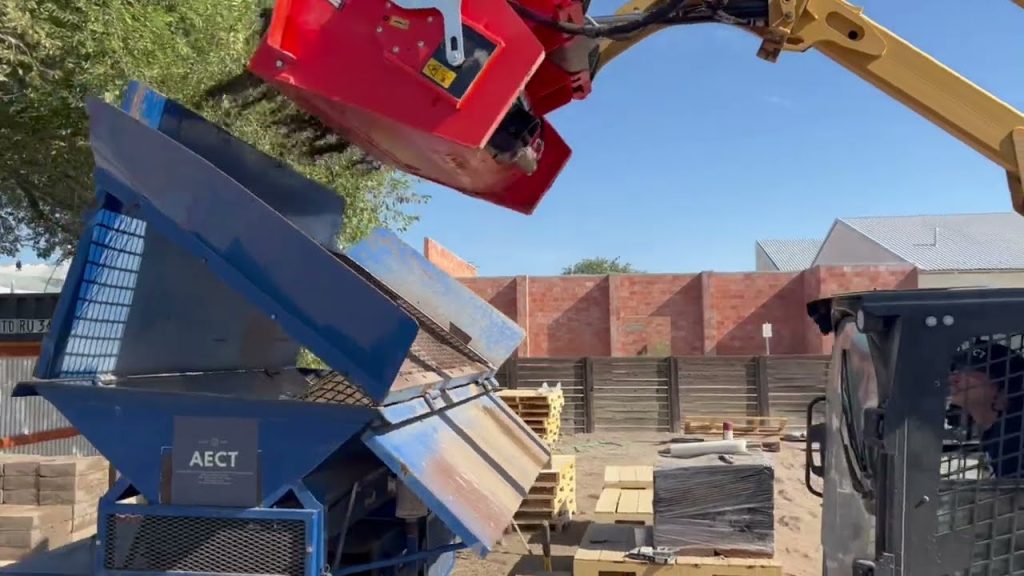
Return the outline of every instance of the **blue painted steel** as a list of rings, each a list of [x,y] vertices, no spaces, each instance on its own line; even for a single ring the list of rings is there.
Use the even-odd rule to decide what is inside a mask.
[[[447,545],[432,549],[395,557],[384,560],[348,567],[331,572],[333,576],[341,576],[395,566],[406,563],[432,559],[441,555],[455,552],[466,548],[466,544],[461,543]]]
[[[368,430],[363,436],[364,442],[464,543],[487,552],[501,536],[539,473],[550,457],[550,452],[533,433],[523,427],[521,420],[510,414],[502,401],[488,393],[461,403],[436,409],[428,415],[396,425]]]
[[[395,386],[382,402],[385,406],[404,403],[409,400],[426,396],[435,395],[444,390],[463,387],[467,385],[476,383],[494,373],[494,370],[476,362],[471,364],[467,361],[466,368],[480,368],[477,370],[468,372],[460,376],[453,376],[442,371],[436,372],[437,377],[423,380],[417,380],[417,384],[405,387]]]
[[[33,385],[38,393],[49,401],[151,502],[160,502],[160,479],[162,467],[162,449],[172,447],[174,416],[255,418],[260,421],[259,444],[261,468],[261,498],[265,499],[309,473],[348,439],[361,431],[377,413],[371,408],[343,405],[287,401],[249,400],[223,396],[170,393],[133,389],[39,382]]]
[[[99,522],[96,541],[102,544],[110,538],[108,526],[104,520],[111,515],[123,514],[127,515],[202,518],[301,521],[305,524],[305,538],[306,550],[319,549],[322,558],[322,532],[323,514],[321,510],[304,509],[262,508],[239,509],[211,507],[198,507],[151,504],[144,505],[117,503],[101,499],[98,508]],[[122,570],[108,570],[105,564],[106,558],[101,549],[97,549],[93,560],[94,576],[153,576],[154,572],[146,572]],[[314,557],[306,562],[305,576],[322,576],[322,563],[318,563]],[[176,572],[181,575],[194,574],[198,576],[202,573]],[[257,553],[258,551],[245,550],[238,553]],[[229,549],[221,553],[233,553]]]
[[[344,198],[332,190],[305,177],[281,162],[249,145],[175,101],[170,99],[139,82],[130,82],[121,108],[151,128],[157,129],[200,156],[240,184],[317,242],[332,250],[340,250],[338,239],[343,227]]]
[[[72,260],[51,324],[50,330],[44,337],[39,358],[34,373],[37,378],[56,378],[61,376],[64,351],[77,315],[80,311],[79,306],[79,295],[84,301],[89,301],[89,295],[94,287],[92,283],[84,281],[87,268],[95,267],[96,263],[88,261],[89,256],[79,256]],[[112,212],[120,207],[120,203],[114,198],[98,192],[98,207],[87,219],[84,231],[78,242],[76,254],[81,255],[92,254],[94,230],[108,221]]]
[[[163,95],[156,91],[150,89],[143,83],[136,81],[130,81],[122,97],[121,108],[131,116],[139,120],[148,126],[155,129],[159,128],[164,115],[164,108],[169,100]]]
[[[95,178],[98,186],[138,209],[138,213],[155,229],[206,262],[223,280],[272,317],[327,364],[344,373],[374,400],[382,400],[391,386],[418,332],[417,322],[395,304],[239,184],[188,149],[99,100],[89,100],[87,107],[91,118],[92,142],[97,167]]]
[[[38,382],[20,385],[18,395],[38,393],[55,405],[121,472],[125,479],[104,500],[101,510],[203,515],[248,513],[243,510],[168,506],[132,507],[112,502],[131,484],[152,503],[160,503],[163,462],[172,444],[174,416],[260,419],[261,504],[268,507],[290,489],[318,516],[309,532],[314,566],[324,566],[325,516],[317,496],[383,470],[375,455],[437,514],[424,545],[437,552],[427,571],[433,576],[450,573],[455,540],[485,552],[499,539],[551,452],[507,407],[480,384],[522,343],[521,328],[389,233],[381,230],[346,253],[349,258],[444,328],[461,337],[490,367],[460,371],[426,393],[415,377],[390,391],[419,331],[416,320],[330,252],[342,217],[338,197],[278,165],[198,116],[138,83],[130,86],[121,110],[94,100],[88,101],[100,207],[87,223],[37,375],[45,379],[80,377],[81,383]],[[300,342],[364,390],[379,408],[276,400],[274,391],[303,387],[294,374],[256,379],[256,369],[287,367]],[[95,375],[134,376],[130,383],[118,378],[98,387]],[[174,372],[206,373],[201,376],[149,376]]]
[[[115,198],[107,197],[109,201],[96,215],[85,230],[86,247],[79,249],[61,297],[61,304],[54,318],[53,333],[58,339],[48,341],[35,375],[47,378],[63,378],[108,373],[124,376],[187,371],[217,371],[258,369],[292,364],[300,347],[276,323],[229,288],[207,266],[167,240],[141,220],[116,212],[122,208]]]
[[[522,342],[525,336],[523,329],[460,282],[438,268],[388,230],[377,230],[364,240],[346,251],[346,255],[447,330],[453,327],[469,336],[468,346],[494,367],[498,367],[506,361]]]

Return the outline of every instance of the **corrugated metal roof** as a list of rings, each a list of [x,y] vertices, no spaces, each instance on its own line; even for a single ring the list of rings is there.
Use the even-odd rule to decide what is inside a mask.
[[[925,271],[964,270],[995,270],[1024,269],[1024,243],[1019,239],[1024,238],[1024,217],[1011,212],[1002,213],[874,217],[839,218],[843,222],[904,260]]]
[[[0,437],[18,436],[70,427],[68,420],[49,402],[41,397],[14,398],[11,393],[18,382],[31,380],[36,357],[8,357],[0,359]],[[97,455],[98,451],[82,436],[68,438],[27,445],[4,450],[0,450],[0,454],[32,454],[46,456]]]
[[[777,239],[756,241],[780,271],[799,271],[810,267],[817,254],[822,243],[822,240],[802,239],[791,240]]]

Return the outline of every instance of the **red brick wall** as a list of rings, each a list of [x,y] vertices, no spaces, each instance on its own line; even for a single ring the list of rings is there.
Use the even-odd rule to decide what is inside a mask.
[[[918,287],[918,273],[916,268],[907,267],[859,266],[832,266],[830,267],[818,267],[804,272],[805,275],[813,277],[806,280],[806,287],[816,289],[812,292],[808,291],[808,300],[826,297],[844,293],[867,291],[877,289],[910,289]],[[822,336],[819,331],[808,318],[807,345],[809,353],[827,353],[831,348],[832,336]]]
[[[529,340],[528,355],[546,357],[611,356],[610,327],[609,277],[570,276],[566,277],[522,277],[519,281],[526,283],[529,322],[526,327]]]
[[[722,274],[709,274],[709,307],[713,314],[713,320],[709,323],[711,348],[706,352],[710,354],[731,355],[765,353],[765,344],[762,334],[762,325],[766,322],[773,324],[773,336],[771,342],[771,353],[786,354],[798,354],[804,352],[805,340],[802,318],[806,301],[802,279],[798,273],[750,273]]]
[[[528,337],[520,349],[520,355],[538,357],[669,355],[742,355],[763,353],[762,323],[769,322],[773,325],[772,354],[819,354],[828,352],[831,341],[821,335],[806,314],[807,301],[851,291],[917,287],[917,271],[909,267],[864,266],[815,268],[798,273],[709,273],[695,274],[478,278],[461,279],[467,286],[525,328]]]
[[[475,277],[477,274],[476,268],[431,238],[424,238],[423,250],[423,254],[426,259],[450,275],[457,278]]]
[[[701,275],[617,275],[608,277],[611,291],[610,334],[612,355],[618,356],[653,355],[668,355],[668,350],[677,355],[699,355],[703,353],[702,342],[704,331],[702,315]]]
[[[461,282],[468,287],[475,293],[486,300],[509,318],[522,324],[525,318],[520,319],[517,310],[516,278],[501,277],[497,278],[477,278],[460,278]]]

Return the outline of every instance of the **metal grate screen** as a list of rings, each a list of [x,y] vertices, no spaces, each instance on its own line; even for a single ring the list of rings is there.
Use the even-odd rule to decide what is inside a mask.
[[[101,209],[92,234],[83,276],[75,303],[74,318],[62,359],[61,377],[72,378],[108,373],[115,368],[141,262],[146,226],[144,221]]]
[[[939,534],[962,531],[973,540],[971,570],[954,573],[950,576],[997,576],[1024,574],[1024,449],[1022,422],[1024,418],[1024,359],[1021,334],[976,337],[964,343],[954,351],[950,365],[949,394],[943,458],[941,464],[940,502],[938,524]]]
[[[106,518],[107,534],[104,565],[107,570],[142,572],[177,572],[213,574],[303,576],[306,568],[305,523],[301,520],[258,519],[112,514]]]
[[[344,376],[334,371],[325,370],[307,376],[310,386],[300,399],[311,402],[338,404],[372,407],[374,402],[359,388],[347,381]]]

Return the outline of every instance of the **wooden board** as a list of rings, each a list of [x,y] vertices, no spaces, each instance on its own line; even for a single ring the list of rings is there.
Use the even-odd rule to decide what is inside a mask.
[[[732,424],[734,437],[744,437],[781,436],[789,420],[784,417],[766,417],[732,416],[725,415],[719,416],[705,416],[688,416],[683,419],[684,434],[696,434],[721,436],[723,431],[723,424],[727,421]]]
[[[595,507],[594,517],[596,522],[610,524],[618,524],[653,525],[654,516],[653,511],[653,488],[634,489],[630,488],[605,488],[602,492]]]
[[[651,527],[635,527],[618,525],[592,524],[588,529],[574,557],[573,566],[573,576],[631,575],[636,576],[783,576],[781,564],[777,560],[759,559],[677,557],[674,563],[665,565],[651,564],[625,558],[625,554],[635,547],[651,545]]]
[[[604,477],[604,488],[632,488],[636,489],[653,488],[653,466],[606,466]]]

